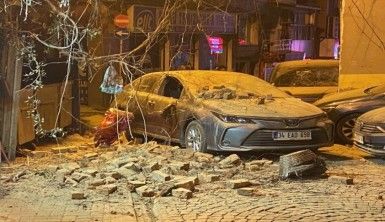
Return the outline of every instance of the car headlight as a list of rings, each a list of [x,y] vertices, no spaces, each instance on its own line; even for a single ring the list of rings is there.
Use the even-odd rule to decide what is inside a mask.
[[[229,123],[241,123],[245,124],[250,123],[255,123],[252,120],[252,119],[242,117],[232,116],[224,115],[213,112],[214,115],[224,122]]]

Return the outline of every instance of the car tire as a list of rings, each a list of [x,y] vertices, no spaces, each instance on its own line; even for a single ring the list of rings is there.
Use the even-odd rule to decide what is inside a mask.
[[[198,121],[194,120],[195,121],[190,122],[187,127],[185,131],[184,137],[185,141],[185,146],[187,149],[191,149],[195,152],[207,152],[207,141],[206,134],[202,126]]]
[[[336,136],[337,142],[338,142],[344,145],[347,144],[353,144],[353,139],[352,141],[353,133],[353,128],[355,123],[357,119],[361,114],[362,113],[352,113],[354,114],[350,114],[343,117],[337,122],[336,127]]]
[[[137,134],[133,132],[129,133],[131,132],[128,130],[125,131],[125,136],[127,140],[128,141],[132,141],[136,144],[140,144],[144,143],[144,139],[143,135]]]

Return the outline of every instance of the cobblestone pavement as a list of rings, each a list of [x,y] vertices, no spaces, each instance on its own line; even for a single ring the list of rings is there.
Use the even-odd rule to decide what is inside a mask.
[[[0,221],[27,221],[25,222],[33,221],[40,222],[63,221],[67,222],[74,221],[82,221],[86,222],[91,221],[150,221],[150,218],[143,214],[145,211],[144,206],[135,206],[131,195],[125,195],[121,193],[117,193],[106,198],[105,197],[82,200],[71,200],[71,194],[63,191],[57,187],[47,185],[41,177],[41,181],[34,181],[31,183],[20,183],[14,188],[18,192],[11,192],[2,199],[0,197]],[[25,187],[32,183],[35,187]],[[20,192],[20,190],[26,190],[29,192]],[[31,177],[32,180],[37,180]]]
[[[259,194],[254,197],[239,196],[234,190],[219,190],[209,193],[197,193],[193,199],[183,201],[170,197],[158,199],[154,203],[154,213],[160,221],[188,221],[192,220],[203,221],[384,221],[385,214],[384,209],[385,203],[383,199],[385,195],[384,178],[384,165],[380,166],[376,163],[364,162],[357,160],[349,160],[335,164],[329,174],[346,175],[354,176],[354,185],[336,184],[326,179],[291,181],[280,181],[266,187],[258,187]]]
[[[326,177],[322,178],[313,178],[282,181],[271,175],[264,177],[259,174],[266,174],[266,171],[256,171],[253,188],[257,191],[251,196],[245,196],[238,194],[236,189],[225,188],[225,180],[197,185],[193,194],[193,198],[186,200],[170,196],[164,197],[140,197],[119,187],[118,191],[108,196],[93,195],[89,198],[82,200],[72,200],[67,190],[62,189],[46,175],[30,175],[21,182],[16,184],[10,190],[0,186],[0,221],[235,221],[239,222],[244,221],[384,221],[385,193],[385,160],[367,157],[361,153],[345,147],[335,147],[320,152],[322,157],[327,161],[328,175],[336,175],[353,178],[354,184],[349,185],[332,181]],[[276,161],[270,168],[274,174],[278,174],[278,165]],[[237,179],[243,176],[235,174],[232,178]]]

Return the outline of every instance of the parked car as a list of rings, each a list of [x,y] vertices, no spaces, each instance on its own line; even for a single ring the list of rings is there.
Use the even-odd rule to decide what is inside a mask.
[[[338,88],[339,64],[339,60],[300,60],[298,61],[291,61],[279,63],[273,70],[271,75],[270,82],[275,86],[293,96],[301,99],[307,102],[313,102],[321,98],[327,94],[337,92]]]
[[[327,113],[329,118],[335,123],[335,133],[336,137],[335,141],[344,144],[352,144],[353,128],[355,124],[357,117],[368,111],[385,106],[385,85],[378,86],[370,87],[359,89],[346,91],[329,95],[315,102],[314,104],[322,109]]]
[[[203,152],[208,150],[225,151],[233,151],[303,149],[316,149],[320,147],[329,146],[333,143],[333,124],[321,109],[290,96],[268,83],[253,76],[234,72],[186,70],[182,71],[160,72],[148,74],[135,80],[131,85],[125,87],[125,91],[117,96],[116,103],[119,109],[133,112],[135,116],[131,127],[133,136],[145,134],[155,138],[167,140],[178,143],[194,150]],[[128,132],[128,137],[132,134]]]
[[[385,156],[385,107],[373,110],[364,114],[358,118],[353,131],[354,133],[354,143],[356,146],[369,153],[375,155]]]

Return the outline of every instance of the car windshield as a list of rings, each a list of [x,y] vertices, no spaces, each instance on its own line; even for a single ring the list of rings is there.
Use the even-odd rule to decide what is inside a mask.
[[[323,86],[338,86],[338,79],[339,71],[338,67],[303,67],[305,68],[296,69],[281,75],[274,83],[277,87],[302,87]]]
[[[208,71],[196,71],[194,72],[189,72],[184,73],[181,77],[186,86],[188,87],[191,94],[197,97],[201,97],[202,92],[208,92],[209,95],[212,92],[219,91],[229,94],[235,93],[237,98],[257,97],[270,95],[274,97],[289,97],[287,94],[266,82],[253,76],[245,74],[230,72]]]
[[[374,95],[378,94],[385,93],[385,85],[379,85],[381,86],[376,86],[368,88],[364,91],[367,94]]]

